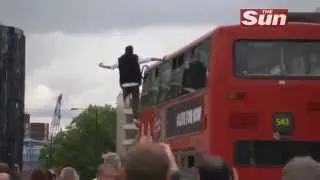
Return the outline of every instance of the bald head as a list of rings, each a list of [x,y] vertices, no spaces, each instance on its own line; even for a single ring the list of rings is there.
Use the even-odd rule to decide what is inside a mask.
[[[302,180],[300,179],[309,180],[316,180],[320,179],[320,164],[316,161],[310,157],[295,157],[288,162],[283,169],[282,174],[282,180]]]
[[[148,143],[150,144],[139,144],[132,147],[129,151],[127,155],[125,171],[127,176],[126,179],[129,180],[166,180],[168,176],[169,172],[169,159],[163,147],[158,144],[154,144]]]
[[[197,165],[199,173],[199,176],[201,180],[209,180],[213,179],[218,180],[226,180],[233,179],[233,174],[232,169],[221,157],[217,156],[200,156],[198,165]]]
[[[0,180],[10,180],[10,175],[6,173],[0,173]]]

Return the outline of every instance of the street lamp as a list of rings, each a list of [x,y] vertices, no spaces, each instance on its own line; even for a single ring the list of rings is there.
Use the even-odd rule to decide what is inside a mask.
[[[97,154],[101,153],[99,152],[98,143],[98,110],[95,110],[95,146]],[[74,111],[85,110],[85,108],[78,108],[74,107],[69,109],[71,110],[69,111]]]

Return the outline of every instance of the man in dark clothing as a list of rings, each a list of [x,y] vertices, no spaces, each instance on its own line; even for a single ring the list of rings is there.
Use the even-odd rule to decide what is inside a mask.
[[[133,47],[129,45],[125,49],[125,54],[122,55],[118,60],[119,71],[120,81],[120,85],[123,91],[123,96],[124,102],[131,93],[132,97],[132,107],[133,113],[136,119],[138,119],[139,92],[139,88],[141,84],[142,76],[138,60],[139,60],[138,56],[137,55],[133,53]]]
[[[133,48],[132,46],[128,46],[125,48],[125,52],[120,58],[119,56],[118,62],[120,77],[120,84],[121,86],[126,83],[137,83],[139,86],[141,83],[141,74],[140,67],[138,62],[138,58],[139,59],[137,55],[133,53]]]
[[[133,47],[130,45],[125,48],[125,52],[122,56],[118,58],[118,64],[116,65],[110,66],[106,66],[101,63],[99,65],[100,67],[110,69],[119,68],[119,82],[123,92],[123,99],[126,103],[127,96],[132,95],[132,107],[133,113],[136,119],[138,119],[139,101],[139,88],[141,84],[142,76],[142,74],[140,68],[140,63],[148,62],[150,60],[144,60],[139,62],[139,57],[135,54],[134,53]]]

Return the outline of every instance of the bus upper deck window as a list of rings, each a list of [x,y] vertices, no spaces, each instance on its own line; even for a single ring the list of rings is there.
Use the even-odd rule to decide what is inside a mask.
[[[320,54],[312,53],[314,54],[310,54],[310,73],[312,74],[316,74],[314,75],[320,74]]]
[[[184,61],[184,54],[180,54],[182,55],[179,55],[177,59],[178,61],[178,67],[181,67],[184,63],[185,59]]]
[[[189,68],[185,70],[184,75],[183,83],[183,87],[187,90],[190,89],[190,91],[194,91],[198,89],[204,88],[206,86],[207,78],[207,70],[204,64],[198,60],[195,61],[189,64]]]
[[[159,66],[159,94],[158,100],[159,98],[159,103],[160,103],[170,98],[171,96],[169,92],[170,92],[170,85],[169,85],[171,78],[172,71],[171,67],[172,65],[171,61],[169,61],[164,63]]]
[[[234,47],[235,49],[234,60],[236,74],[239,76],[261,76],[262,79],[266,76],[284,76],[297,77],[320,76],[320,63],[319,52],[320,50],[318,41],[300,41],[302,40],[296,41],[292,40],[288,41],[284,40],[272,40],[268,41],[264,40],[259,41],[257,40],[252,41],[248,40],[241,40],[236,42]]]

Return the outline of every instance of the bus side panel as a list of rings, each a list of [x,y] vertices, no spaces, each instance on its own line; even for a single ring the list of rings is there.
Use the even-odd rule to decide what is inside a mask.
[[[224,122],[223,127],[226,133],[226,138],[228,139],[225,151],[228,161],[232,166],[236,168],[240,180],[243,179],[252,180],[257,178],[255,177],[268,177],[268,179],[276,179],[280,177],[280,170],[277,168],[260,168],[246,167],[238,166],[235,159],[236,149],[236,144],[239,139],[252,139],[253,136],[258,137],[266,137],[265,130],[260,128],[266,128],[266,124],[259,124],[256,126],[241,127],[246,123],[246,115],[256,112],[254,107],[247,106],[246,101],[227,99],[228,95],[234,92],[241,91],[241,89],[232,87],[233,71],[233,44],[236,39],[238,31],[229,31],[225,33],[224,46],[225,50],[222,57],[224,65],[224,72],[222,73],[224,76],[223,81],[225,83],[221,83],[224,99],[222,100],[224,105],[223,118]],[[260,119],[254,119],[257,121]]]
[[[223,119],[225,123],[221,127],[227,132],[225,136],[229,141],[224,153],[228,154],[227,157],[232,157],[231,161],[235,166],[235,145],[238,140],[273,140],[272,118],[273,112],[293,112],[295,116],[295,128],[292,137],[295,140],[310,140],[320,135],[318,130],[313,131],[317,124],[310,121],[309,117],[314,116],[307,110],[306,105],[308,101],[319,101],[319,85],[314,81],[286,80],[286,86],[279,86],[278,80],[248,79],[242,80],[233,76],[233,41],[237,39],[290,39],[293,37],[297,39],[310,39],[312,40],[319,39],[318,27],[292,25],[285,31],[278,32],[274,31],[263,31],[260,29],[242,29],[239,27],[229,28],[224,32],[226,33],[224,43],[227,43],[224,47],[223,56],[219,62],[225,64],[218,68],[224,71],[222,73],[225,77],[223,82],[219,84],[221,89],[225,94],[224,96],[232,91],[234,92],[238,91],[243,92],[247,95],[244,100],[221,100],[226,103],[219,103],[224,105],[219,113],[223,113]],[[256,167],[245,165],[237,166],[240,179],[254,179],[251,177],[262,177],[262,179],[275,179],[281,177],[281,168],[273,166],[263,167]],[[255,127],[246,128],[236,127],[238,128],[231,127],[231,120],[234,114],[247,114],[255,115]],[[247,120],[239,115],[237,119],[233,118],[240,126],[240,121]]]
[[[229,162],[232,158],[226,153],[228,148],[227,145],[228,135],[226,132],[227,130],[223,122],[226,121],[225,113],[226,109],[226,105],[224,102],[224,91],[223,82],[225,81],[225,77],[224,73],[225,65],[223,62],[225,62],[224,55],[226,50],[225,47],[225,38],[220,28],[218,28],[213,34],[213,38],[210,62],[210,69],[208,81],[208,96],[211,101],[209,105],[210,107],[208,118],[208,124],[210,130],[209,139],[211,139],[210,146],[211,152],[221,156]]]

